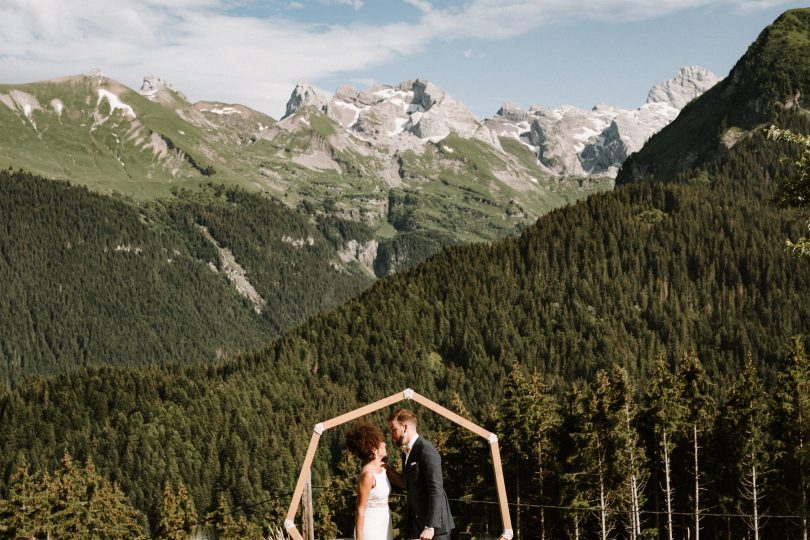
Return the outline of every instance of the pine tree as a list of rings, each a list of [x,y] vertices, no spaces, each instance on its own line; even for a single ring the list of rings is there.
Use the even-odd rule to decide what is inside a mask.
[[[541,505],[540,516],[540,539],[546,539],[545,514],[543,507],[546,503],[544,491],[550,465],[555,454],[554,443],[555,431],[560,423],[557,400],[549,391],[541,376],[537,373],[527,376],[520,364],[514,363],[510,374],[506,381],[500,406],[498,431],[501,435],[503,452],[507,463],[512,460],[514,477],[517,487],[517,500],[519,506],[521,496],[520,479],[526,476],[524,470],[535,471],[534,477],[537,490],[537,504]],[[519,524],[519,507],[517,513]]]
[[[612,454],[610,437],[611,429],[608,411],[604,409],[604,392],[600,392],[599,388],[610,387],[607,375],[603,370],[596,375],[597,381],[591,386],[573,385],[567,416],[567,430],[572,440],[573,446],[567,460],[568,470],[564,477],[568,488],[570,506],[582,508],[595,508],[600,540],[606,540],[613,530],[615,510],[613,506],[614,494],[610,487],[609,464]],[[572,513],[575,538],[579,537],[582,520],[579,513]]]
[[[161,500],[160,517],[158,527],[158,535],[169,540],[182,540],[194,534],[194,530],[198,520],[197,512],[184,484],[179,482],[176,493],[172,490],[171,484],[167,483],[164,488]]]
[[[768,139],[776,141],[782,141],[799,145],[801,149],[801,154],[793,164],[793,172],[782,179],[782,185],[779,199],[783,205],[805,207],[810,206],[810,136],[794,133],[788,130],[784,130],[771,126],[767,133]],[[787,244],[796,255],[805,256],[810,256],[810,237],[802,237],[794,243],[788,239]],[[810,217],[807,221],[808,232],[810,230]]]
[[[786,503],[791,512],[799,515],[802,540],[808,540],[808,493],[810,493],[810,362],[800,338],[794,337],[788,355],[787,364],[779,375],[776,392],[777,410],[774,433],[779,437],[781,444],[778,469],[782,477],[780,484],[785,492]]]
[[[762,503],[767,489],[766,480],[773,457],[771,442],[768,430],[771,419],[771,407],[752,359],[749,354],[744,370],[738,377],[737,381],[725,405],[724,424],[724,433],[729,445],[728,450],[737,474],[739,488],[742,498],[738,503],[737,510],[741,513],[751,515],[747,522],[755,540],[759,540],[762,527]]]
[[[446,440],[440,450],[445,478],[454,480],[444,485],[449,497],[465,500],[489,500],[494,494],[492,483],[492,468],[489,445],[481,437],[467,429],[451,422]],[[467,523],[467,528],[484,527],[487,515],[473,505],[460,505],[462,519]],[[454,394],[451,400],[452,410],[464,418],[472,418],[471,413],[458,395]],[[497,419],[493,422],[492,418],[487,418],[487,422],[497,424]]]
[[[664,484],[662,488],[666,505],[667,523],[667,540],[674,540],[673,517],[673,501],[674,495],[672,467],[672,455],[676,447],[676,441],[680,436],[683,430],[686,411],[685,405],[682,401],[683,393],[683,381],[675,376],[670,370],[662,356],[656,363],[656,371],[649,385],[649,390],[647,396],[649,404],[649,412],[652,417],[664,474]]]
[[[359,471],[357,460],[348,450],[343,450],[338,465],[338,472],[325,480],[319,496],[314,503],[315,525],[315,537],[320,538],[334,538],[340,535],[347,537],[351,535],[354,528],[354,514],[356,506],[354,498],[356,493],[357,478]]]
[[[10,481],[8,500],[0,500],[0,531],[4,537],[27,536],[32,536],[49,532],[48,516],[49,504],[48,498],[49,492],[47,488],[50,477],[46,474],[41,475],[31,474],[27,463],[23,458]]]
[[[62,466],[52,477],[45,473],[28,474],[26,465],[22,465],[16,476],[9,500],[3,503],[2,531],[20,535],[41,535],[63,538],[123,539],[144,537],[144,532],[138,521],[139,515],[129,504],[119,487],[98,474],[91,459],[84,468],[77,467],[71,456],[66,453],[62,461]]]
[[[700,502],[702,489],[701,458],[701,446],[706,433],[711,429],[716,412],[716,406],[713,398],[714,386],[706,374],[696,353],[693,351],[682,354],[676,368],[676,379],[683,385],[681,402],[686,407],[685,416],[686,429],[691,433],[691,442],[693,462],[693,508],[694,534],[695,540],[699,540],[701,528],[701,516],[702,508]]]
[[[620,480],[623,485],[624,503],[627,509],[627,527],[631,540],[635,540],[642,535],[641,510],[644,503],[644,491],[649,474],[646,467],[646,457],[636,427],[637,408],[633,389],[626,370],[614,364],[610,381],[609,406],[612,410],[613,420],[613,436],[616,450],[615,465]]]

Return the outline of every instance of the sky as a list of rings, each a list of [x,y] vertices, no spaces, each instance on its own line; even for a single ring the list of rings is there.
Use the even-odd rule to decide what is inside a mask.
[[[156,75],[169,82],[192,101],[207,100],[240,103],[279,118],[296,83],[302,79],[330,93],[345,83],[361,89],[371,84],[395,84],[418,77],[436,83],[482,118],[493,115],[504,101],[510,101],[526,108],[534,104],[549,106],[568,105],[589,108],[599,103],[633,109],[642,105],[651,86],[674,77],[682,65],[700,65],[724,78],[761,30],[787,9],[806,6],[796,2],[775,0],[83,0],[0,0],[0,83],[20,84],[87,72],[96,68],[127,86],[138,89],[145,75]]]

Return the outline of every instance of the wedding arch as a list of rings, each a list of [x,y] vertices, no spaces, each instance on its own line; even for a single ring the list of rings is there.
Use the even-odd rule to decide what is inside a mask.
[[[408,388],[408,389],[318,424],[314,426],[313,432],[284,523],[285,528],[294,540],[304,540],[293,521],[297,512],[310,472],[310,468],[322,434],[325,430],[345,423],[403,400],[411,400],[424,406],[487,440],[490,445],[494,472],[501,516],[504,529],[499,540],[510,540],[514,537],[509,513],[497,435],[489,432],[468,420]]]

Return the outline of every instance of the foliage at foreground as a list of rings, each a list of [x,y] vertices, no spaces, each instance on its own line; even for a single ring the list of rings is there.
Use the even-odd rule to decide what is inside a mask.
[[[23,536],[66,538],[144,538],[143,529],[137,521],[138,513],[129,503],[119,487],[100,475],[90,459],[84,468],[75,463],[69,454],[64,454],[61,466],[53,475],[41,471],[31,474],[27,464],[22,462],[12,478],[7,500],[0,500],[0,532],[5,538]]]
[[[346,238],[362,238],[363,231],[353,224],[331,219],[311,224],[308,218],[258,194],[212,186],[193,192],[181,190],[171,199],[139,206],[20,172],[0,170],[0,384],[17,381],[31,374],[54,374],[87,364],[134,364],[207,361],[261,345],[308,316],[337,305],[358,293],[373,280],[360,272],[338,272],[329,265]],[[257,315],[248,301],[237,293],[226,277],[217,249],[200,231],[204,225],[220,246],[230,250],[266,303],[262,315]]]
[[[513,504],[511,517],[519,538],[623,538],[662,537],[745,538],[750,531],[764,538],[798,538],[808,533],[810,474],[807,467],[810,430],[810,362],[800,340],[796,339],[782,357],[776,385],[768,392],[750,358],[736,378],[730,392],[719,401],[713,382],[694,353],[685,353],[672,365],[660,358],[653,378],[645,389],[633,384],[626,370],[616,365],[597,372],[591,382],[575,382],[558,395],[538,372],[529,373],[518,362],[512,366],[499,400],[489,408],[484,425],[499,436],[509,499]],[[7,532],[93,538],[143,537],[135,520],[148,517],[131,509],[121,492],[99,476],[91,462],[82,472],[67,458],[53,480],[47,473],[30,474],[24,461],[10,481],[7,500],[0,500],[0,531]],[[492,466],[486,442],[455,424],[423,414],[422,432],[435,441],[444,458],[445,482],[459,529],[476,535],[500,532],[500,518],[486,502],[495,500]],[[282,509],[278,498],[232,509],[227,492],[222,492],[208,513],[200,514],[183,482],[165,481],[158,504],[147,514],[156,537],[181,540],[204,531],[215,538],[263,538],[281,523]],[[317,538],[345,537],[352,534],[355,484],[360,464],[343,453],[334,475],[322,480],[315,506]],[[452,407],[464,417],[472,416],[457,395]],[[391,500],[397,525],[400,521],[402,499]],[[87,512],[69,511],[85,505]]]
[[[799,157],[793,164],[793,172],[783,179],[779,197],[780,203],[786,206],[810,207],[810,137],[771,126],[767,133],[769,139],[777,141],[784,141],[798,145],[802,149]],[[787,244],[795,255],[810,256],[810,237],[801,237],[794,243],[788,239]],[[810,217],[807,221],[808,230],[810,230]]]

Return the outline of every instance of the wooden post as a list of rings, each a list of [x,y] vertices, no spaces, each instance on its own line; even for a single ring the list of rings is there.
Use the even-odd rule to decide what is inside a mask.
[[[497,437],[492,437],[490,440],[491,450],[497,490],[503,526],[505,531],[512,531],[512,526],[509,512],[504,479],[502,465]]]
[[[314,540],[314,512],[312,494],[312,476],[310,470],[308,476],[303,494],[302,502],[303,506],[302,511],[302,535],[305,540]]]

